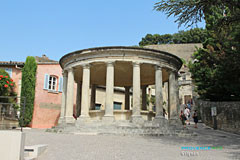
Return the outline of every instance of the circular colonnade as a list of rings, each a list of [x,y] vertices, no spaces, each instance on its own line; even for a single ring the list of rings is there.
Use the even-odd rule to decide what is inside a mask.
[[[77,102],[76,106],[80,108],[78,120],[87,121],[91,120],[89,113],[91,106],[90,100],[95,100],[95,97],[90,97],[89,94],[90,90],[88,89],[96,90],[96,86],[106,86],[106,90],[104,116],[100,119],[110,121],[114,121],[113,106],[114,87],[125,87],[125,110],[129,110],[129,88],[132,88],[132,97],[133,99],[131,117],[132,122],[143,122],[141,115],[141,86],[155,85],[156,109],[156,114],[155,119],[159,118],[163,118],[163,107],[162,84],[167,81],[169,86],[168,85],[169,94],[168,103],[170,118],[170,120],[178,120],[178,87],[177,74],[182,65],[181,59],[176,56],[169,53],[157,50],[134,47],[119,47],[103,47],[86,49],[73,52],[63,56],[60,60],[60,64],[63,70],[63,78],[64,76],[61,112],[59,123],[73,123],[76,121],[73,117],[74,82],[77,82]],[[91,94],[91,96],[95,96],[95,94]]]

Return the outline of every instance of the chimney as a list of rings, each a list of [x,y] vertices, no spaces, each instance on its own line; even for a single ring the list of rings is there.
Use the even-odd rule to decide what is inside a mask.
[[[44,55],[43,53],[42,58],[47,59],[48,59],[48,58],[45,53]]]

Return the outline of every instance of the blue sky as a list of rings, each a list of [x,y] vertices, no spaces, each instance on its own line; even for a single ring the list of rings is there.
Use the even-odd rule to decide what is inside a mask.
[[[64,55],[73,51],[88,48],[104,46],[127,46],[138,45],[139,41],[148,33],[155,34],[175,33],[185,28],[179,28],[172,17],[167,19],[167,16],[162,13],[153,10],[153,7],[157,0],[84,0],[0,0],[0,61],[25,61],[27,56],[40,56],[45,53],[51,59],[58,60]],[[203,22],[198,27],[204,27]]]

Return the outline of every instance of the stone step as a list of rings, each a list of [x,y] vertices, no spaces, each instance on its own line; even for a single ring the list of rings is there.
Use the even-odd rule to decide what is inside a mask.
[[[24,149],[24,159],[27,160],[33,159],[37,159],[37,157],[38,157],[46,150],[48,145],[46,144],[41,144],[41,145],[25,146]]]

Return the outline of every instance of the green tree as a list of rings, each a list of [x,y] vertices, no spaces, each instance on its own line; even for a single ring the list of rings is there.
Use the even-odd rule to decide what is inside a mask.
[[[204,42],[207,38],[206,30],[201,28],[195,28],[187,31],[179,31],[178,33],[172,34],[167,34],[161,35],[157,34],[151,35],[153,34],[147,34],[139,43],[140,46],[150,45],[159,44],[174,44],[191,43],[200,43]]]
[[[239,0],[162,0],[154,4],[154,9],[161,12],[165,13],[168,17],[172,16],[176,17],[175,23],[176,21],[179,25],[185,25],[190,26],[197,23],[197,22],[201,22],[205,17],[208,14],[209,8],[214,7],[221,9],[229,8],[228,9],[230,13],[228,16],[227,16],[219,18],[218,21],[217,25],[227,25],[235,22],[239,22],[240,20],[240,16],[239,12],[240,6]]]
[[[197,87],[197,91],[201,98],[217,101],[228,100],[240,100],[240,62],[240,5],[239,0],[218,0],[214,1],[210,0],[174,0],[176,1],[168,0],[162,0],[154,5],[157,11],[161,11],[167,14],[167,16],[173,16],[177,17],[176,21],[180,25],[184,24],[185,25],[189,24],[191,25],[200,21],[204,18],[206,25],[207,36],[208,38],[203,44],[203,48],[198,49],[193,55],[194,61],[189,63],[190,72],[192,73],[192,77]]]
[[[19,123],[25,126],[29,125],[32,119],[34,103],[35,95],[35,90],[36,76],[36,72],[37,66],[36,61],[34,57],[28,56],[26,60],[25,64],[22,70],[22,81],[21,96],[26,98],[26,104],[25,106],[24,114],[25,115],[21,114],[21,120],[24,120]],[[21,103],[24,103],[24,99],[22,98],[21,99]],[[22,107],[21,107],[22,111],[24,108]],[[20,112],[23,113],[23,112],[24,111]]]
[[[240,100],[240,71],[240,63],[239,65],[240,57],[240,50],[239,46],[240,42],[239,35],[240,37],[240,23],[235,22],[227,26],[218,26],[219,22],[223,17],[228,16],[224,13],[230,14],[227,7],[224,9],[215,7],[211,7],[207,12],[206,16],[205,14],[206,26],[208,32],[209,38],[204,44],[203,42],[203,48],[198,50],[194,55],[195,63],[189,63],[190,72],[192,73],[192,77],[194,81],[197,86],[197,91],[201,98],[208,99],[215,101],[219,101]]]

